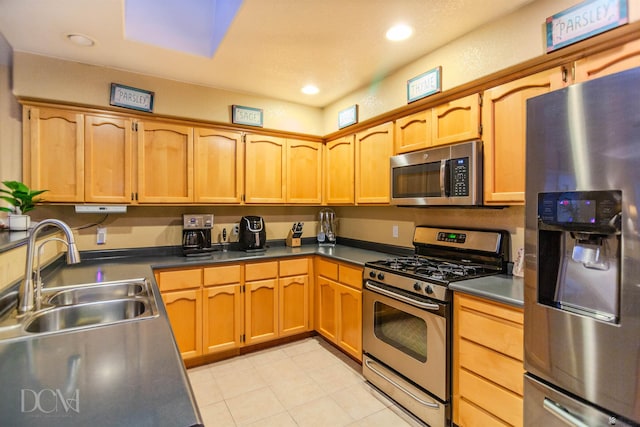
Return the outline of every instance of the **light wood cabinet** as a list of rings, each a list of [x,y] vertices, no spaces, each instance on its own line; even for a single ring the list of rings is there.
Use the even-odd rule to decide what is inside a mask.
[[[268,262],[245,264],[245,340],[246,344],[251,344],[259,342],[271,340],[278,337],[278,261],[270,261]]]
[[[484,204],[524,204],[526,157],[526,102],[529,98],[540,95],[559,88],[557,84],[561,81],[562,69],[556,68],[542,72],[486,90],[484,94],[483,106],[484,176]]]
[[[286,176],[286,140],[283,138],[260,135],[247,134],[245,140],[245,165],[246,169],[245,180],[245,203],[284,203],[286,198],[285,188]]]
[[[103,115],[85,115],[84,139],[85,201],[103,203],[130,203],[134,192],[133,173],[133,119]]]
[[[432,145],[432,109],[418,112],[409,116],[400,118],[395,121],[394,142],[394,153],[397,154],[409,152],[427,148]]]
[[[486,425],[523,426],[523,309],[455,292],[454,299],[453,374],[453,421],[461,427]]]
[[[24,165],[23,178],[32,189],[44,189],[49,190],[42,195],[42,199],[48,202],[84,202],[84,118],[83,114],[70,110],[30,106],[24,106],[23,111]]]
[[[355,149],[355,135],[349,135],[326,143],[324,153],[324,196],[323,200],[325,204],[354,204],[355,186],[354,159]]]
[[[196,203],[227,203],[231,204],[240,203],[244,186],[244,149],[241,132],[228,131],[214,128],[194,128],[194,177],[195,191],[194,195]]]
[[[241,347],[243,340],[244,327],[242,282],[241,265],[224,265],[226,266],[204,267],[203,310],[203,355]]]
[[[183,359],[189,359],[202,355],[202,269],[197,267],[192,269],[176,269],[155,271],[155,275],[174,335],[177,344]]]
[[[322,200],[322,144],[319,142],[287,139],[286,164],[286,202],[293,204],[320,204]]]
[[[137,162],[138,168],[137,175],[138,183],[137,201],[141,203],[186,203],[193,202],[193,128],[185,126],[153,121],[138,121],[137,130],[138,157]]]
[[[317,293],[315,301],[316,329],[323,336],[334,343],[345,352],[358,360],[362,360],[362,268],[352,266],[332,261],[322,258],[317,258],[316,264],[317,272],[316,285]]]
[[[279,326],[278,331],[280,336],[292,335],[310,330],[310,300],[309,259],[305,258],[300,258],[296,259],[286,260],[279,261],[279,287],[278,291],[279,301]]]
[[[356,134],[355,169],[355,200],[357,204],[388,204],[390,200],[390,159],[393,149],[393,122],[388,122]]]
[[[640,39],[637,39],[606,51],[595,55],[588,56],[575,62],[575,81],[580,82],[604,76],[640,66]]]
[[[433,108],[432,125],[432,144],[434,146],[469,140],[480,138],[481,133],[480,129],[480,105],[481,99],[478,94],[473,94],[468,96],[448,102]]]

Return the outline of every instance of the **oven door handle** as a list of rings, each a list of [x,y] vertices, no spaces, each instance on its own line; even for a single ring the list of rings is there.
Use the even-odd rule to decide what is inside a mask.
[[[373,366],[374,362],[368,359],[365,359],[365,363],[368,368],[373,372],[413,399],[419,403],[430,408],[437,409],[439,408],[439,404],[431,402],[426,401],[417,396],[410,391],[405,388],[401,385],[378,370]]]
[[[406,303],[416,307],[432,311],[436,311],[440,309],[440,305],[433,303],[428,303],[415,300],[393,292],[387,290],[374,285],[371,282],[367,281],[365,285],[365,288],[379,293],[389,297]]]

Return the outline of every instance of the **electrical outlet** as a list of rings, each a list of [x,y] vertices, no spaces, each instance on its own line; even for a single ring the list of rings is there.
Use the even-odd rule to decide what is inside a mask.
[[[392,237],[394,238],[398,238],[399,236],[399,230],[398,225],[393,225],[392,228]]]
[[[234,224],[233,227],[233,234],[237,235],[238,233],[239,235],[239,224]]]
[[[107,244],[106,243],[107,230],[106,227],[98,227],[97,230],[96,243],[99,245]]]

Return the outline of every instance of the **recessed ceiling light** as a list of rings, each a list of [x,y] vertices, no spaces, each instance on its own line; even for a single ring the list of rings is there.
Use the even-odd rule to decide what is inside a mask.
[[[304,94],[313,95],[319,93],[319,88],[314,85],[305,85],[301,90]]]
[[[95,41],[91,38],[83,34],[71,33],[72,34],[67,34],[67,39],[73,43],[79,46],[90,47],[94,45],[95,45]]]
[[[413,33],[413,29],[409,26],[405,24],[398,24],[391,27],[386,33],[386,39],[393,41],[399,41],[404,40],[410,37]]]

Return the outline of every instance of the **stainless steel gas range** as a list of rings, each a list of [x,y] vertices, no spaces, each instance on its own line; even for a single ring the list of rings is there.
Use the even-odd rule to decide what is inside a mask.
[[[509,249],[508,233],[500,230],[468,230],[419,226],[415,229],[413,243],[416,251],[413,256],[379,260],[365,264],[363,282],[363,374],[368,381],[389,396],[423,422],[433,427],[451,425],[451,370],[452,292],[448,287],[449,283],[505,272]]]

